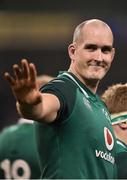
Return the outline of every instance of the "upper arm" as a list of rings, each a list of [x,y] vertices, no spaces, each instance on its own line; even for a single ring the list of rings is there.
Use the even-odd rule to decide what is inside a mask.
[[[47,122],[52,122],[54,121],[61,122],[67,119],[68,117],[71,113],[73,109],[73,107],[75,103],[75,97],[76,89],[74,85],[70,80],[62,78],[60,80],[60,78],[54,80],[41,88],[40,89],[41,94],[42,92],[43,106],[44,110],[43,115],[43,120]]]

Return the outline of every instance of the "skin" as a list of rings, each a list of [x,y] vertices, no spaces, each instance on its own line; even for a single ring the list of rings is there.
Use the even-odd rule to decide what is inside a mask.
[[[82,30],[82,34],[80,34],[78,40],[73,42],[69,47],[68,49],[71,60],[72,59],[69,71],[73,72],[83,83],[95,93],[97,89],[99,82],[105,75],[109,69],[111,65],[112,61],[114,57],[115,50],[112,46],[113,42],[113,38],[112,33],[110,29],[107,25],[100,21],[96,20],[91,20],[86,23]]]
[[[127,137],[126,139],[127,135],[127,122],[124,122],[114,125],[113,126],[114,131],[116,138],[120,140],[126,144],[127,146]]]
[[[78,77],[80,81],[86,85],[89,89],[95,93],[97,89],[98,85],[100,81],[105,75],[109,69],[111,65],[114,55],[115,51],[113,47],[112,48],[113,42],[113,38],[112,33],[109,27],[103,22],[95,19],[96,20],[90,20],[86,22],[81,31],[81,33],[75,32],[76,37],[72,44],[69,44],[68,51],[71,61],[70,67],[68,71],[72,72],[76,76]],[[29,62],[24,58],[21,62],[21,66],[17,65],[13,65],[14,77],[7,72],[4,74],[5,78],[10,84],[13,93],[17,101],[17,106],[18,110],[23,117],[29,119],[34,119],[37,121],[44,121],[48,123],[55,121],[58,112],[60,108],[60,104],[59,100],[55,95],[47,94],[40,93],[37,86],[36,78],[37,74],[35,65]]]

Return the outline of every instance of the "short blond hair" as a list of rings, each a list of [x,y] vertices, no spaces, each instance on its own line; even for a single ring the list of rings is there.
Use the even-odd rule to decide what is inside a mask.
[[[103,101],[104,101],[108,108],[110,113],[112,114],[119,113],[127,111],[127,83],[123,84],[122,83],[118,83],[118,84],[113,85],[109,87],[108,88],[102,95],[101,97]]]

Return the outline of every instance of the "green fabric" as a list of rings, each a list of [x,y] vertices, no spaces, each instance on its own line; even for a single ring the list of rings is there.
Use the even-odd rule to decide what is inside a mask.
[[[117,140],[117,147],[116,145],[117,149],[116,147],[117,150],[116,161],[118,173],[118,179],[127,179],[127,145],[122,142],[119,140]]]
[[[61,102],[62,107],[57,119],[54,123],[46,124],[48,123],[35,123],[36,131],[36,135],[39,153],[39,158],[41,166],[42,174],[42,178],[46,178],[51,179],[51,178],[66,179],[113,179],[115,176],[115,166],[114,162],[115,150],[115,140],[110,120],[109,114],[105,106],[98,96],[94,94],[88,89],[71,74],[67,75],[62,73],[58,78],[54,80],[43,88],[40,90],[43,92],[47,92],[55,94]],[[108,141],[111,149],[110,150],[106,147]],[[69,77],[71,75],[72,79]],[[75,80],[74,82],[73,77]]]
[[[40,170],[37,158],[36,151],[35,139],[33,129],[33,124],[16,124],[18,125],[13,125],[4,129],[1,133],[0,136],[0,178],[3,179],[7,178],[12,179],[25,179],[23,178],[30,179],[38,179],[40,176]]]

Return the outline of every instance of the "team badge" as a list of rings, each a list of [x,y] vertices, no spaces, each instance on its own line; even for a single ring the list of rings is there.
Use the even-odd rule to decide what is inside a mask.
[[[114,140],[112,134],[108,128],[104,127],[104,134],[105,142],[107,149],[111,151],[113,148],[114,144]]]

